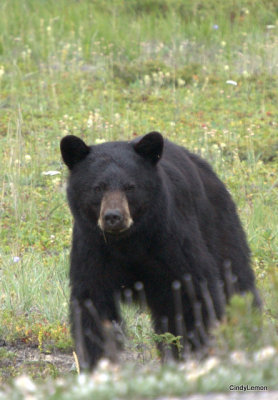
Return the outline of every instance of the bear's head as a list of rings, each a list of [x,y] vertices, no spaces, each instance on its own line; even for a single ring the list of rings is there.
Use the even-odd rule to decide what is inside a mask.
[[[82,139],[75,136],[69,135],[63,138],[60,145],[62,157],[70,172],[67,191],[70,208],[76,221],[109,234],[120,236],[130,231],[148,217],[148,212],[159,204],[153,202],[159,191],[160,181],[157,164],[162,155],[164,142],[161,134],[157,132],[152,132],[130,142],[109,142],[92,146],[87,146]]]

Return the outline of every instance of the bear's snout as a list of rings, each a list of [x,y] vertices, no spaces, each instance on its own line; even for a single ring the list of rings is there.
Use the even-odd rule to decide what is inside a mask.
[[[124,228],[123,223],[124,218],[123,215],[119,209],[108,209],[105,213],[103,217],[105,230],[109,230],[110,229],[114,231],[115,230],[120,230]]]
[[[133,221],[131,217],[127,199],[124,193],[117,191],[112,191],[106,193],[103,197],[101,204],[100,213],[98,223],[98,225],[102,231],[115,234],[120,233],[128,229],[132,225]]]

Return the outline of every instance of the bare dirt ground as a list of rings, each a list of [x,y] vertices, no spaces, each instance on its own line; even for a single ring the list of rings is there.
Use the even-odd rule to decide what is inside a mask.
[[[43,353],[36,347],[30,347],[25,345],[11,346],[1,346],[0,369],[0,384],[15,376],[25,373],[29,374],[34,378],[43,378],[46,376],[55,376],[70,372],[74,367],[74,359],[72,353],[64,353],[55,349],[52,354]]]

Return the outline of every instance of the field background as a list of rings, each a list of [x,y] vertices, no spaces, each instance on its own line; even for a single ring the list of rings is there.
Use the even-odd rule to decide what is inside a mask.
[[[278,131],[277,127],[278,81],[278,5],[276,0],[228,0],[224,2],[190,0],[79,0],[1,0],[0,5],[0,210],[1,216],[0,239],[0,381],[4,382],[25,372],[35,379],[59,376],[70,370],[72,345],[68,327],[68,262],[72,221],[66,202],[65,187],[67,172],[59,154],[59,141],[66,133],[79,135],[90,144],[111,140],[129,139],[153,130],[160,131],[168,138],[202,155],[209,161],[230,190],[238,206],[253,254],[253,264],[264,303],[264,313],[261,321],[251,318],[248,306],[239,301],[231,312],[231,317],[219,334],[219,356],[231,351],[250,352],[253,345],[273,352],[277,352],[278,306],[278,234]],[[124,310],[129,321],[128,344],[133,359],[138,358],[144,368],[151,368],[150,358],[156,358],[147,315],[138,314],[137,310]],[[183,386],[167,383],[159,389],[155,383],[163,375],[158,366],[152,383],[146,384],[149,373],[142,371],[141,382],[122,394],[130,399],[139,387],[145,387],[144,398],[158,394],[180,394],[187,391],[225,390],[228,381],[220,376],[212,377],[213,384],[195,380],[193,386],[181,379]],[[259,379],[253,355],[249,361],[250,373],[244,381],[247,366],[241,364],[238,382],[277,386],[278,378],[273,376],[275,357],[266,362]],[[121,378],[122,386],[132,375],[127,378]],[[64,352],[68,363],[63,362]],[[106,391],[108,397],[112,389]]]

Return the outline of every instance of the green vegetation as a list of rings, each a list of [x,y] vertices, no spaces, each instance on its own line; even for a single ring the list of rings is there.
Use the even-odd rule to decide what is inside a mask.
[[[224,2],[190,0],[79,0],[2,0],[0,4],[0,220],[0,338],[10,346],[36,346],[41,354],[55,350],[71,352],[71,342],[68,325],[68,260],[72,223],[65,196],[66,168],[62,165],[59,152],[59,140],[68,133],[79,135],[90,143],[129,138],[155,130],[207,158],[227,185],[237,203],[253,254],[253,264],[265,305],[262,319],[250,314],[248,303],[236,298],[225,323],[217,331],[215,354],[223,356],[223,367],[216,368],[214,374],[194,385],[164,384],[141,396],[146,397],[165,393],[178,394],[200,390],[227,390],[226,375],[230,376],[228,353],[236,350],[252,352],[263,346],[270,345],[277,349],[278,307],[278,207],[278,146],[277,123],[278,8],[276,0],[228,0]],[[145,364],[146,371],[136,375],[140,386],[150,378],[150,359],[157,357],[154,347],[155,338],[150,328],[148,314],[139,315],[136,310],[124,310],[128,321],[128,349]],[[232,367],[238,382],[277,385],[277,360],[271,358],[258,368],[248,352],[249,366]],[[34,378],[59,375],[59,367],[17,368],[13,362],[15,351],[3,348],[0,354],[0,381],[27,370]],[[170,371],[172,366],[154,370],[152,389]],[[119,383],[130,380],[135,388],[139,387],[124,368]],[[122,397],[132,398],[127,388]],[[120,396],[120,389],[115,390],[114,395]],[[139,395],[134,388],[134,398]]]

